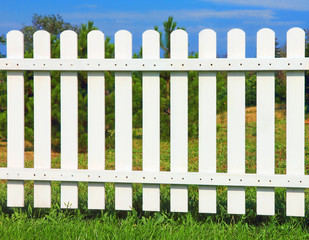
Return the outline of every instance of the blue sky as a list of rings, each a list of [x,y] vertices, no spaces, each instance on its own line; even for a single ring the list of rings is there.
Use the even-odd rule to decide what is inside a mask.
[[[186,0],[170,1],[166,0],[146,1],[148,0],[140,1],[136,0],[104,1],[95,0],[91,1],[73,0],[56,0],[50,1],[36,0],[32,1],[26,0],[22,0],[18,1],[14,0],[0,0],[0,34],[5,34],[9,31],[15,29],[20,29],[24,25],[30,25],[33,14],[60,14],[67,23],[78,24],[85,23],[89,20],[93,21],[98,28],[113,39],[115,32],[121,29],[129,30],[133,36],[133,51],[137,53],[142,43],[142,33],[148,29],[153,29],[153,25],[158,25],[162,30],[162,24],[169,16],[173,16],[179,27],[185,27],[189,35],[189,51],[198,51],[198,32],[205,28],[211,28],[217,32],[218,52],[221,56],[226,53],[226,40],[227,32],[233,28],[242,28],[246,33],[247,57],[255,57],[256,47],[256,32],[260,29],[266,27],[273,29],[280,44],[284,44],[286,40],[286,31],[291,28],[297,26],[305,29],[309,29],[309,0]]]

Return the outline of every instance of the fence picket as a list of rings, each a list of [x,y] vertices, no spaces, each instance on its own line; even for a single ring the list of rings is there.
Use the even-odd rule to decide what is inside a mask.
[[[199,172],[216,173],[216,83],[216,72],[200,72],[199,75]],[[208,58],[216,58],[217,50],[216,45],[216,34],[213,30],[205,29],[199,33],[199,59]],[[210,186],[199,186],[199,212],[204,213],[216,213],[217,204],[216,201],[216,187]]]
[[[51,81],[50,72],[38,71],[40,72],[34,72],[34,168],[51,168]],[[50,59],[50,35],[47,31],[39,30],[33,36],[33,50],[34,58],[43,59]],[[42,181],[40,182],[34,182],[34,207],[43,208],[51,208],[51,183]]]
[[[304,96],[305,92],[304,71],[297,71],[289,72],[288,70],[287,75],[286,95],[287,93],[286,112],[286,155],[287,159],[286,166],[286,174],[291,174],[304,175],[304,106],[305,100]],[[304,189],[296,189],[288,188],[286,192],[286,212],[288,216],[305,216],[305,200]],[[299,28],[292,28],[287,33],[287,57],[289,58],[304,57],[305,51],[305,32]]]
[[[104,72],[88,72],[88,169],[95,170],[105,170],[105,81]],[[105,59],[105,46],[104,35],[101,31],[95,30],[88,33],[88,59]],[[88,183],[88,209],[105,209],[105,183]]]
[[[115,170],[132,170],[132,76],[131,72],[115,72]],[[115,35],[115,59],[130,59],[132,56],[132,36],[130,32],[124,30],[120,30]],[[116,210],[132,210],[132,184],[115,184],[115,206]]]
[[[228,173],[243,174],[245,173],[245,72],[229,72],[227,76],[227,92],[228,101],[227,120],[227,133],[228,141],[227,139],[228,155],[227,157],[228,161]],[[233,29],[228,32],[228,58],[245,58],[245,33],[239,29]],[[233,214],[245,214],[245,187],[228,187],[228,213]]]
[[[257,174],[275,174],[275,154],[274,150],[275,144],[275,137],[274,133],[275,119],[275,77],[274,72],[257,72],[257,121],[256,125],[257,137]],[[257,58],[275,58],[275,33],[269,29],[261,29],[257,34]],[[262,215],[275,215],[275,193],[274,188],[257,188],[257,214]]]
[[[171,172],[188,172],[188,78],[186,72],[171,72],[170,79],[171,83],[170,98],[171,99],[170,106],[171,112],[170,110],[171,142]],[[179,30],[172,31],[171,36],[171,51],[170,55],[172,59],[186,59],[188,55],[188,34],[183,30]],[[172,212],[188,212],[188,186],[173,186],[172,184],[170,193],[171,209]]]
[[[7,74],[7,168],[24,168],[24,78],[23,71],[8,71]],[[10,31],[7,35],[7,58],[13,58],[17,59],[24,58],[24,35],[19,31]],[[24,207],[24,181],[7,181],[7,206],[12,207]]]
[[[144,72],[143,75],[143,143],[143,171],[160,171],[160,74],[157,72]],[[160,36],[158,32],[154,30],[149,30],[143,33],[143,59],[160,59]],[[143,210],[148,211],[160,211],[160,185],[143,184]]]
[[[71,72],[61,72],[61,148],[61,169],[78,169],[78,83],[77,72]],[[62,59],[77,59],[77,34],[69,29],[60,34],[60,54]],[[78,208],[78,184],[75,182],[61,182],[61,208]]]

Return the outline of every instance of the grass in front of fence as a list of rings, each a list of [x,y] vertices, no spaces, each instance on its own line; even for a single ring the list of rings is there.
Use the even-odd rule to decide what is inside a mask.
[[[191,238],[204,239],[245,239],[249,238],[264,239],[303,239],[309,237],[308,230],[309,217],[299,218],[285,217],[285,188],[276,188],[276,216],[256,216],[256,187],[246,187],[246,215],[227,215],[227,187],[217,187],[217,215],[198,214],[198,188],[194,186],[189,186],[189,213],[169,213],[169,203],[170,194],[168,185],[161,185],[161,211],[157,213],[142,212],[142,184],[133,184],[133,210],[130,212],[114,211],[114,184],[106,184],[106,210],[102,211],[87,210],[87,183],[79,183],[79,210],[59,209],[60,197],[60,182],[52,182],[52,209],[33,209],[33,181],[25,181],[25,208],[6,208],[6,186],[5,181],[1,181],[0,188],[0,235],[2,239],[93,239],[107,238],[134,239],[162,238],[167,239],[187,239]],[[246,115],[246,173],[256,173],[256,127],[255,108],[248,108]],[[283,111],[276,111],[276,118],[275,173],[285,173],[285,120]],[[226,172],[227,141],[226,114],[218,115],[217,166],[217,172]],[[133,170],[142,170],[142,147],[141,130],[134,130],[133,151]],[[189,171],[198,171],[198,143],[197,139],[190,139],[189,144]],[[170,166],[169,161],[170,147],[168,142],[161,142],[161,171],[169,171]],[[106,149],[106,169],[114,169],[114,149]],[[6,143],[0,143],[0,167],[6,167]],[[33,167],[33,152],[25,151],[25,167]],[[79,154],[79,169],[87,169],[87,154]],[[52,168],[60,168],[60,157],[59,153],[52,153]],[[306,125],[306,152],[308,152],[309,132],[309,126]],[[308,193],[306,190],[306,212],[308,213],[309,200]],[[306,174],[308,174],[309,157],[306,153]]]

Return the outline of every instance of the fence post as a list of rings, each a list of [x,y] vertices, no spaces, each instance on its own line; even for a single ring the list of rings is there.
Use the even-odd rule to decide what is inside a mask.
[[[287,71],[287,84],[286,89],[287,99],[286,108],[287,106],[286,121],[286,154],[287,159],[286,166],[286,173],[291,174],[304,175],[304,104],[305,100],[304,96],[305,92],[304,71]],[[286,212],[288,216],[305,216],[305,200],[304,189],[294,189],[288,188],[286,192]],[[292,28],[287,33],[287,57],[290,58],[297,57],[301,58],[304,57],[305,51],[305,32],[299,28]]]
[[[61,148],[61,169],[78,169],[78,83],[77,72],[71,72],[61,72]],[[77,59],[77,34],[69,29],[60,34],[60,54],[62,59]],[[78,208],[78,183],[72,182],[61,182],[61,208]]]
[[[24,78],[23,71],[8,71],[7,74],[7,141],[7,168],[24,168]],[[20,59],[24,57],[24,35],[19,31],[10,31],[7,35],[7,59],[11,58]],[[7,205],[10,207],[24,207],[24,181],[7,181]]]
[[[200,72],[199,75],[199,172],[216,173],[216,124],[217,118],[216,114],[217,110],[216,101],[216,72]],[[199,59],[212,59],[216,58],[217,52],[216,34],[213,30],[205,29],[199,33]],[[199,186],[199,212],[204,213],[216,213],[217,206],[216,197],[216,187],[212,186]]]
[[[105,170],[105,81],[104,72],[88,72],[88,170]],[[104,35],[101,31],[93,30],[88,35],[87,47],[88,55],[88,59],[105,59],[105,46]],[[105,183],[88,183],[88,209],[105,209]]]
[[[170,115],[171,137],[171,172],[188,172],[188,81],[187,72],[171,72],[170,80],[171,84],[170,97],[171,101],[170,106],[171,111]],[[172,59],[186,59],[188,55],[188,34],[183,30],[179,30],[172,31],[171,36],[171,51],[170,55]],[[178,186],[172,185],[170,194],[171,208],[171,212],[188,212],[188,186]]]
[[[115,72],[115,170],[123,170],[132,171],[132,72]],[[132,58],[132,36],[130,32],[124,30],[120,30],[115,35],[115,59],[128,59]],[[132,210],[132,184],[115,184],[115,206],[116,210]]]
[[[160,72],[144,72],[143,75],[143,147],[143,171],[160,171]],[[154,30],[149,30],[143,33],[143,59],[160,59],[160,36],[158,32]],[[160,211],[160,185],[143,184],[143,210],[148,211]]]
[[[228,153],[227,157],[228,161],[228,173],[243,174],[245,173],[245,72],[228,72],[227,79],[227,96],[228,100],[227,121],[227,148]],[[228,58],[245,58],[245,33],[239,29],[233,29],[228,32]],[[245,214],[245,187],[228,187],[227,195],[228,197],[228,213],[233,214]]]
[[[257,164],[256,168],[257,174],[275,174],[275,152],[274,154],[275,140],[274,128],[275,124],[275,79],[274,72],[257,72],[257,82],[256,80],[257,88],[257,119],[256,123],[257,141],[256,149],[257,155]],[[257,34],[257,58],[275,58],[275,33],[269,29],[261,29]],[[274,188],[257,188],[257,214],[262,215],[275,215],[275,193]]]
[[[51,168],[51,83],[50,72],[43,71],[34,72],[34,168]],[[50,59],[50,35],[47,31],[39,30],[33,36],[33,50],[34,58],[41,59]],[[34,207],[47,208],[51,208],[51,183],[42,181],[40,182],[34,182]]]

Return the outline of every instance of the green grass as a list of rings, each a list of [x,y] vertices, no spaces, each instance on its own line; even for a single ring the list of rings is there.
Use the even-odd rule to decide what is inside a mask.
[[[308,237],[306,230],[302,228],[300,223],[293,221],[281,224],[274,219],[264,224],[257,226],[251,224],[247,224],[245,219],[228,224],[223,221],[215,221],[210,218],[206,218],[198,222],[190,213],[179,217],[167,215],[163,213],[158,213],[151,216],[139,216],[136,211],[127,214],[127,216],[122,218],[113,213],[97,214],[88,219],[78,211],[72,213],[60,212],[56,209],[44,217],[38,218],[28,217],[24,214],[16,212],[9,218],[1,218],[1,223],[0,233],[2,238],[13,239],[160,239],[207,239],[245,239],[249,238],[264,239],[299,239]]]
[[[170,213],[170,191],[168,185],[161,185],[161,212],[155,213],[142,211],[142,184],[133,184],[133,211],[114,211],[114,184],[106,184],[106,209],[101,211],[87,210],[87,183],[79,183],[79,208],[74,210],[70,209],[60,209],[60,182],[52,182],[52,209],[33,209],[33,181],[25,181],[25,208],[6,208],[6,182],[2,181],[0,185],[0,239],[161,239],[283,239],[309,239],[309,216],[303,218],[289,217],[285,216],[285,189],[277,188],[275,194],[275,202],[276,216],[256,216],[256,187],[246,187],[246,215],[227,215],[227,188],[223,186],[217,187],[217,214],[198,214],[198,187],[189,185],[189,213]],[[246,173],[256,173],[256,125],[247,113],[246,136]],[[276,121],[275,173],[285,173],[285,120],[279,116]],[[218,124],[217,157],[217,172],[226,172],[227,166],[226,158],[227,154],[226,120],[222,117]],[[133,145],[133,170],[142,170],[142,149],[141,130],[135,130]],[[189,144],[189,171],[198,171],[198,143],[197,139],[190,139]],[[169,155],[169,142],[161,141],[161,170],[166,171],[170,170]],[[109,148],[106,152],[106,169],[114,169],[114,150]],[[6,146],[3,142],[0,146],[0,167],[6,167]],[[79,154],[79,169],[87,169],[87,154]],[[52,168],[60,168],[60,159],[59,154],[53,154]],[[26,167],[33,167],[33,153],[26,152]],[[305,199],[306,213],[308,213],[309,199],[307,189]],[[306,175],[308,173],[308,167],[309,160],[306,153]],[[309,129],[306,125],[306,140],[309,136]],[[308,150],[308,141],[306,141],[306,151]]]
[[[199,214],[197,210],[198,203],[197,188],[192,185],[189,189],[189,213],[169,213],[169,193],[168,186],[161,186],[161,212],[153,213],[141,211],[141,188],[140,184],[134,185],[134,207],[131,212],[114,211],[114,184],[106,184],[106,210],[102,211],[87,210],[87,184],[79,184],[79,209],[74,210],[58,208],[60,184],[57,182],[52,185],[54,203],[51,209],[33,209],[32,182],[26,182],[26,208],[6,208],[5,186],[1,190],[0,239],[152,239],[193,239],[245,239],[249,238],[256,239],[305,239],[309,237],[308,229],[309,217],[302,218],[284,217],[285,191],[277,188],[276,195],[276,206],[277,212],[276,216],[264,217],[255,215],[255,188],[246,188],[246,198],[247,210],[246,215],[230,215],[226,213],[226,187],[218,187],[218,213],[214,215]]]

